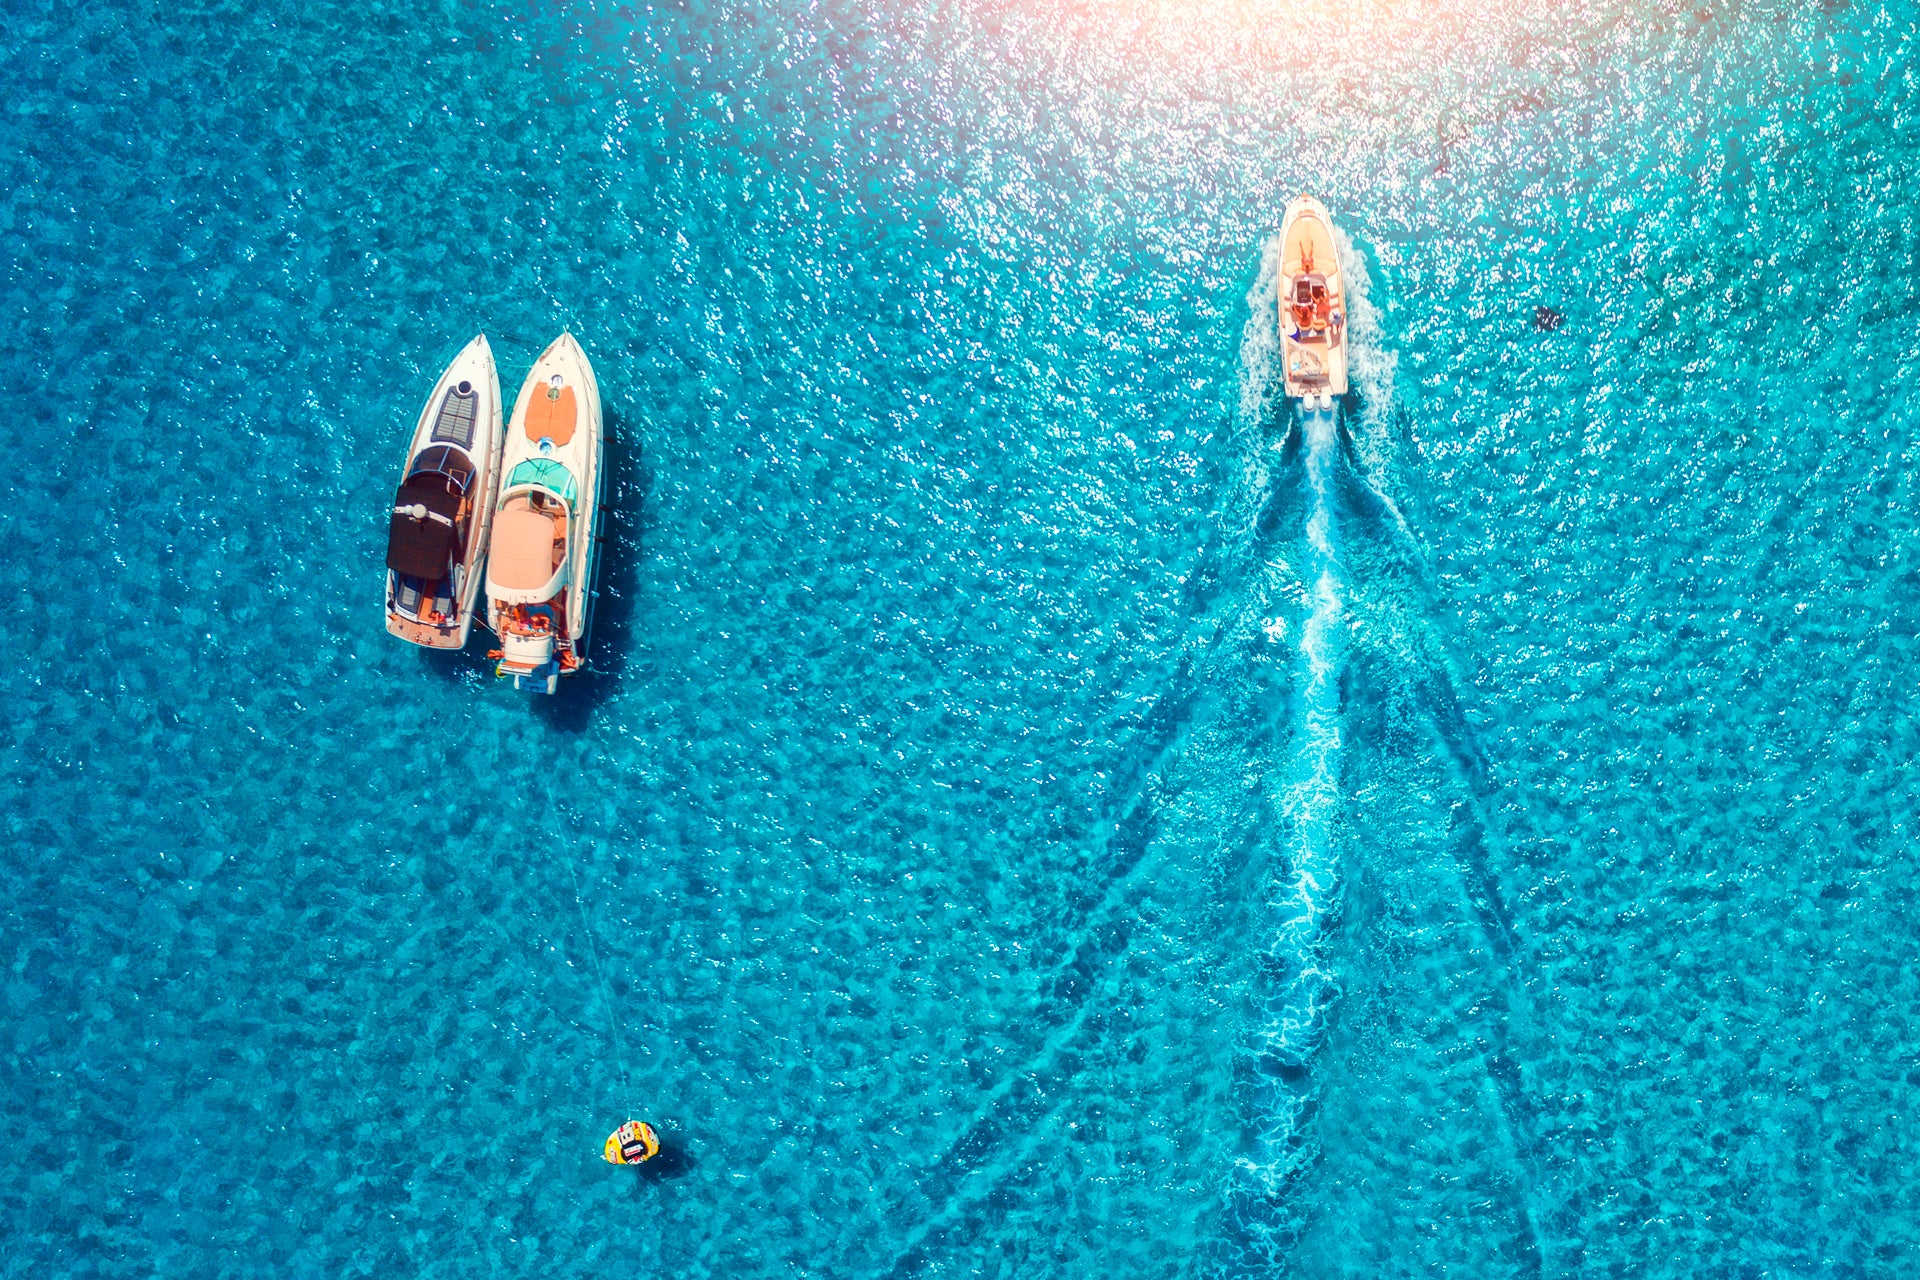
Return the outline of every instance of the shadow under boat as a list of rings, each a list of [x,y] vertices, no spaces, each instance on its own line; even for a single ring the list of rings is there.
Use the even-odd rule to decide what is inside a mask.
[[[490,673],[491,663],[485,656],[495,639],[483,624],[476,624],[463,647],[459,649],[431,649],[417,646],[422,668],[431,675],[455,683],[463,682],[482,672]]]

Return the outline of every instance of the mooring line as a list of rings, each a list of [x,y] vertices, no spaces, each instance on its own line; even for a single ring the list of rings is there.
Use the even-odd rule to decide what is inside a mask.
[[[585,905],[576,869],[571,859],[567,864],[575,894],[576,903],[589,944],[590,956],[606,1008],[612,1033],[611,1037],[622,1091],[629,1103],[632,1098],[632,1081],[627,1071],[624,1054],[622,1027],[603,966],[598,955],[597,943]]]

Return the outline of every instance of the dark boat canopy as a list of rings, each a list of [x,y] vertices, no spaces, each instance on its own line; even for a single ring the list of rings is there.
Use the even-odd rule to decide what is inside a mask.
[[[391,521],[386,563],[389,569],[407,576],[434,582],[449,576],[450,566],[460,549],[455,522],[462,502],[459,496],[448,492],[443,477],[414,476],[402,484],[396,496]]]

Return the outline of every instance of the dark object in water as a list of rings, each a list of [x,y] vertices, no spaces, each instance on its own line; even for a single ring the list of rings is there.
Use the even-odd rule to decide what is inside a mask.
[[[1545,305],[1536,306],[1533,321],[1535,329],[1542,332],[1553,332],[1559,329],[1564,321],[1564,316],[1559,310]]]

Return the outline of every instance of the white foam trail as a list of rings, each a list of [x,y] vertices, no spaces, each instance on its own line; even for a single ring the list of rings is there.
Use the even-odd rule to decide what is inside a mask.
[[[1387,424],[1392,406],[1397,356],[1384,346],[1379,310],[1370,300],[1371,280],[1366,260],[1343,229],[1334,227],[1335,246],[1343,283],[1346,318],[1345,335],[1347,344],[1349,379],[1360,400],[1359,421],[1348,428]]]
[[[1281,370],[1278,322],[1278,291],[1283,241],[1277,234],[1264,245],[1260,269],[1247,294],[1248,315],[1242,334],[1238,414],[1235,418],[1237,452],[1243,463],[1240,490],[1229,500],[1225,514],[1228,525],[1243,533],[1250,528],[1270,490],[1272,454],[1266,447],[1266,431]]]
[[[1322,574],[1316,586],[1314,609],[1307,622],[1301,644],[1308,674],[1294,746],[1296,781],[1289,791],[1284,810],[1294,836],[1293,891],[1281,901],[1294,909],[1286,919],[1283,937],[1309,946],[1317,937],[1327,898],[1338,878],[1331,854],[1332,823],[1339,802],[1338,755],[1342,740],[1339,679],[1335,652],[1342,609],[1338,582],[1331,570]]]
[[[1257,1034],[1253,1046],[1267,1096],[1259,1101],[1264,1117],[1255,1152],[1244,1162],[1245,1171],[1262,1194],[1275,1197],[1309,1151],[1295,1137],[1304,1097],[1280,1078],[1305,1066],[1320,1041],[1327,1013],[1338,993],[1334,975],[1323,965],[1324,933],[1337,908],[1341,876],[1333,839],[1340,804],[1341,676],[1344,609],[1331,490],[1332,471],[1339,445],[1334,410],[1303,414],[1306,472],[1312,495],[1306,530],[1306,570],[1313,579],[1311,610],[1301,630],[1300,656],[1304,681],[1298,701],[1289,770],[1278,804],[1286,820],[1287,856],[1271,886],[1269,905],[1278,923],[1268,948],[1275,972],[1289,974],[1280,989],[1267,996],[1268,1021]]]
[[[1278,233],[1264,244],[1260,270],[1247,295],[1249,314],[1243,330],[1241,356],[1240,419],[1243,425],[1256,428],[1260,426],[1267,410],[1275,376],[1280,368],[1278,293],[1284,241]]]
[[[1394,465],[1395,452],[1391,438],[1398,356],[1384,345],[1379,309],[1370,300],[1371,282],[1366,260],[1343,229],[1334,227],[1334,239],[1344,285],[1347,319],[1346,331],[1350,385],[1357,394],[1358,412],[1347,428],[1362,465],[1365,481],[1394,519],[1409,547],[1418,544],[1391,493],[1399,491]]]
[[[1332,411],[1305,414],[1306,469],[1313,496],[1307,527],[1310,565],[1319,570],[1312,594],[1313,607],[1303,629],[1300,649],[1306,676],[1294,741],[1295,779],[1282,804],[1293,838],[1294,892],[1277,905],[1290,905],[1295,913],[1287,918],[1280,941],[1312,945],[1336,878],[1331,853],[1332,822],[1339,803],[1338,754],[1341,743],[1338,631],[1343,611],[1329,495],[1329,473],[1337,439]]]
[[[1250,1038],[1252,1141],[1236,1173],[1233,1196],[1249,1248],[1269,1263],[1277,1261],[1300,1226],[1287,1186],[1314,1159],[1315,1145],[1305,1126],[1314,1091],[1306,1073],[1340,989],[1325,956],[1327,931],[1338,911],[1342,878],[1334,840],[1342,802],[1340,763],[1343,735],[1341,694],[1347,614],[1333,489],[1341,439],[1337,409],[1299,412],[1308,508],[1301,544],[1290,566],[1272,566],[1303,583],[1306,617],[1296,630],[1275,621],[1264,629],[1270,638],[1297,635],[1299,673],[1287,762],[1273,774],[1284,839],[1264,901],[1274,925],[1266,946],[1264,1016]],[[1266,470],[1279,456],[1264,430],[1280,396],[1279,283],[1282,240],[1276,235],[1264,248],[1261,269],[1248,295],[1249,315],[1243,337],[1239,416],[1259,461],[1248,477],[1268,493]],[[1392,361],[1380,352],[1378,311],[1366,300],[1366,266],[1343,235],[1337,242],[1347,294],[1350,371],[1365,420],[1386,423],[1393,376]]]

